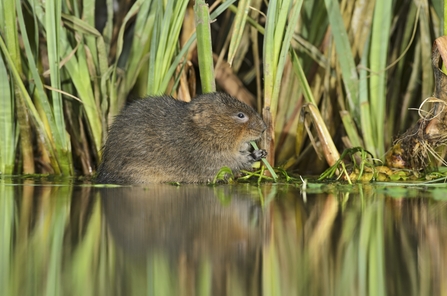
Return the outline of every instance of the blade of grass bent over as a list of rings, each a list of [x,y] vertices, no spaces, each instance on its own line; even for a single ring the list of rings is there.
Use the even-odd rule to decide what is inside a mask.
[[[261,159],[264,164],[273,178],[275,182],[277,181],[278,177],[274,170],[267,160],[264,158]],[[253,147],[255,150],[259,150],[258,146],[257,145],[254,141],[251,141],[250,143]]]

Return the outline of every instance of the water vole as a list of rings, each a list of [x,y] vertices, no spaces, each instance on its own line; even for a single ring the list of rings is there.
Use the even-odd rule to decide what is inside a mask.
[[[136,183],[173,182],[206,182],[212,180],[221,167],[228,166],[235,172],[244,169],[249,169],[253,162],[257,161],[266,156],[266,150],[257,150],[250,152],[250,141],[259,139],[266,127],[264,122],[254,109],[234,98],[224,93],[211,93],[198,96],[189,103],[180,101],[168,96],[151,97],[134,101],[119,114],[112,125],[103,152],[103,160],[98,170],[97,182],[102,183],[131,184]]]

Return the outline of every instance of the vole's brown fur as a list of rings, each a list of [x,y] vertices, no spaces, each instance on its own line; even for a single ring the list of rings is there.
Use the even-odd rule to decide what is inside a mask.
[[[125,108],[116,118],[111,127],[103,152],[103,161],[99,168],[97,180],[100,183],[116,183],[121,184],[171,182],[204,182],[212,180],[221,167],[228,166],[236,173],[241,169],[249,169],[252,163],[266,156],[266,152],[262,149],[251,152],[249,142],[260,138],[266,126],[260,116],[250,107],[227,94],[219,93],[211,93],[198,96],[189,103],[180,101],[168,96],[152,97],[135,101]]]

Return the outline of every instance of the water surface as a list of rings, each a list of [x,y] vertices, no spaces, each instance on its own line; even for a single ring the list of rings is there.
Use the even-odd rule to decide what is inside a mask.
[[[428,188],[424,186],[409,188],[378,186],[331,187],[304,190],[290,185],[224,185],[212,187],[200,185],[128,187],[101,188],[68,180],[4,178],[0,182],[0,285],[3,295],[324,295],[447,295],[447,205],[445,201],[447,187]]]

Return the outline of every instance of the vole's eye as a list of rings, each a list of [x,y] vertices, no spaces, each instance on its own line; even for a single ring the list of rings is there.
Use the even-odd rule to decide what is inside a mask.
[[[248,116],[244,113],[243,112],[239,112],[235,114],[234,117],[235,118],[237,122],[244,123],[248,121],[249,120]]]

